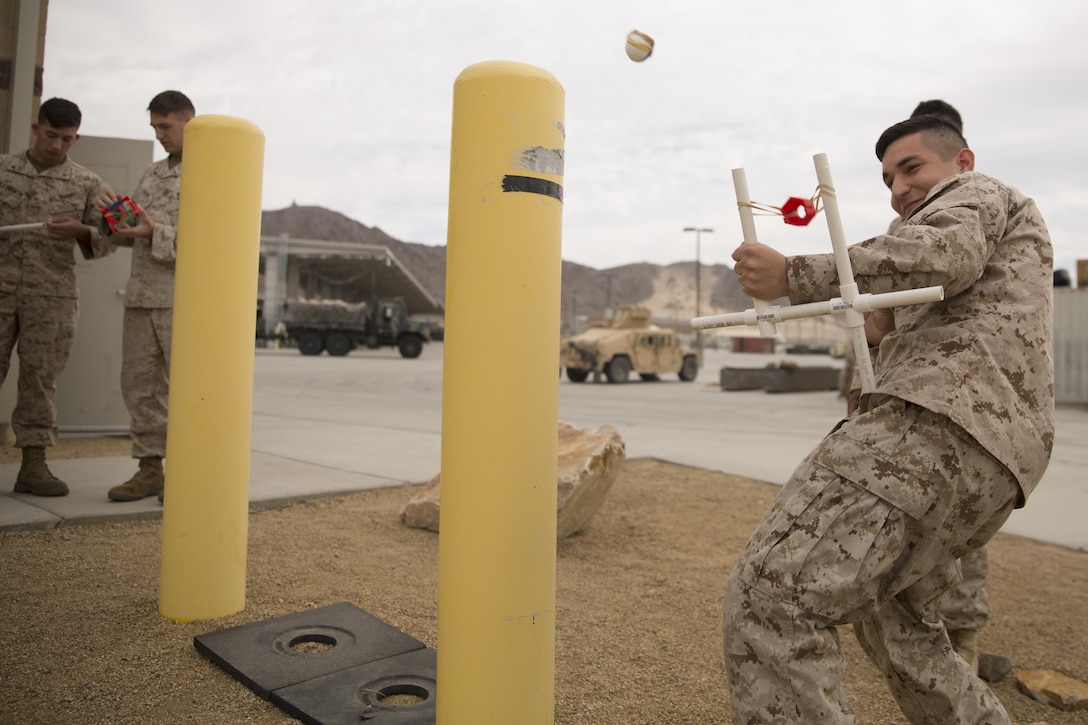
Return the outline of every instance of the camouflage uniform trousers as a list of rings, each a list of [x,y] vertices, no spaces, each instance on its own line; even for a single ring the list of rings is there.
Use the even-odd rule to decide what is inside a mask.
[[[13,351],[17,345],[19,360],[16,405],[11,418],[17,447],[50,447],[56,444],[56,381],[68,362],[73,345],[78,314],[78,300],[72,297],[26,296],[18,294],[0,293],[0,385],[7,378]]]
[[[123,323],[121,384],[123,398],[131,419],[132,458],[166,457],[167,413],[172,327],[172,308],[125,308]]]
[[[892,397],[885,403],[854,417],[825,439],[801,464],[768,509],[733,570],[725,595],[724,642],[733,716],[735,723],[856,723],[842,689],[843,661],[836,627],[850,622],[867,656],[882,671],[897,702],[911,723],[1009,723],[1004,707],[964,660],[955,654],[938,611],[961,577],[957,558],[981,547],[998,531],[1015,506],[1020,492],[1014,476],[962,429],[944,417]],[[841,435],[864,442],[877,455],[865,461],[835,453]],[[874,488],[891,483],[887,499],[874,494],[851,479],[865,479]],[[873,460],[896,462],[892,480],[888,469]],[[913,491],[899,497],[895,487]]]

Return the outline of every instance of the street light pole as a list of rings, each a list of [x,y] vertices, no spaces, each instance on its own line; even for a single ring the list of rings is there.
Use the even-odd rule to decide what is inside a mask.
[[[695,277],[695,317],[701,317],[700,261],[700,237],[702,232],[711,233],[715,230],[711,228],[685,227],[683,232],[695,232],[696,238]],[[695,330],[695,346],[699,353],[700,365],[702,362],[701,330]]]

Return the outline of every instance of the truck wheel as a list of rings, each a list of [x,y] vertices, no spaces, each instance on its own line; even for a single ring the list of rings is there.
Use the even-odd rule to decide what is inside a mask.
[[[572,382],[581,383],[587,379],[589,372],[588,370],[568,367],[566,371],[568,379]]]
[[[330,356],[345,356],[351,351],[351,340],[346,334],[340,333],[330,333],[325,340],[325,346],[327,351]]]
[[[306,355],[319,355],[324,349],[324,340],[321,334],[316,332],[305,332],[298,336],[298,348],[301,354]]]
[[[695,356],[686,356],[683,360],[682,366],[679,372],[679,377],[681,381],[688,382],[694,381],[698,373],[698,362]]]
[[[397,346],[402,357],[407,358],[418,358],[422,352],[423,346],[423,339],[415,335],[407,335],[398,340]]]
[[[609,383],[623,383],[627,382],[631,370],[631,366],[628,358],[621,356],[617,356],[608,363],[605,370],[606,376]]]

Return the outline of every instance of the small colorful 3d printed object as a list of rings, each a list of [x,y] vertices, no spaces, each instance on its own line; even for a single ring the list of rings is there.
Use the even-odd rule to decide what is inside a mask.
[[[140,216],[140,211],[127,195],[110,204],[107,208],[102,210],[102,213],[106,219],[111,231],[116,232],[119,228],[131,226],[135,225]]]

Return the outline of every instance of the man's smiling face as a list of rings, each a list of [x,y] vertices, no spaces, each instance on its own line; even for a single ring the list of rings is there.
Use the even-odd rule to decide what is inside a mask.
[[[925,199],[932,188],[941,181],[963,171],[973,170],[974,162],[973,152],[965,148],[948,159],[944,159],[925,143],[925,131],[904,136],[890,144],[885,152],[882,163],[883,180],[891,192],[891,207],[905,220]]]

